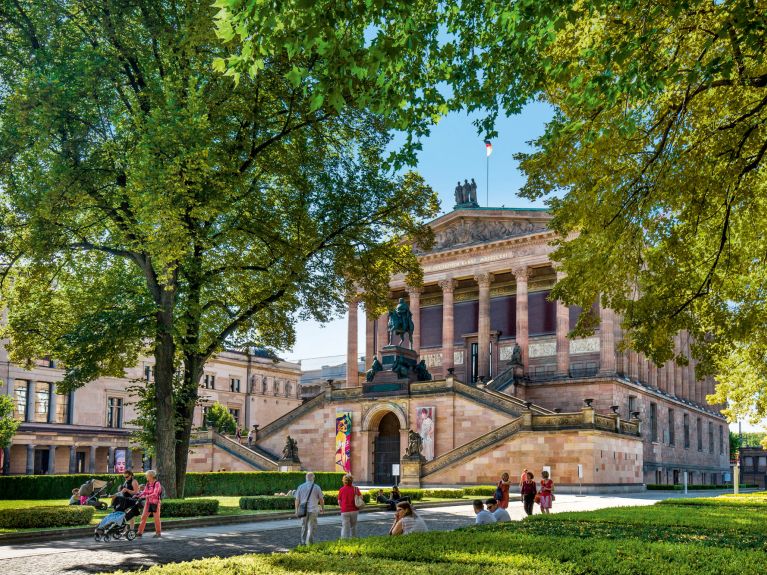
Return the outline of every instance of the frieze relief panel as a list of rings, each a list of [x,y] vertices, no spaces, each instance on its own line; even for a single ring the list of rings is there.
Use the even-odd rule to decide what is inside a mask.
[[[599,337],[591,337],[589,338],[577,339],[570,342],[570,354],[598,353],[600,350],[600,342]]]
[[[500,361],[507,361],[511,359],[513,351],[514,345],[503,346],[499,347],[499,357]]]
[[[454,365],[463,365],[464,361],[464,351],[460,350],[458,351],[454,351]]]
[[[557,354],[556,343],[556,339],[551,341],[544,341],[534,342],[529,344],[528,353],[529,357],[533,358],[554,356]]]
[[[442,353],[430,353],[429,354],[425,354],[421,357],[425,362],[427,367],[429,368],[442,366]]]
[[[537,232],[545,231],[547,228],[545,224],[528,220],[502,221],[472,220],[462,220],[457,224],[440,231],[435,234],[434,250],[438,250],[489,242],[495,241],[517,236],[521,236]]]

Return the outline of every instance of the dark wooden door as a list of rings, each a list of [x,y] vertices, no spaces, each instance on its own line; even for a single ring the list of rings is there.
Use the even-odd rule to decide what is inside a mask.
[[[392,465],[400,463],[400,439],[398,435],[396,436],[380,436],[375,439],[374,450],[374,482],[378,485],[391,485],[394,481],[394,477],[392,473]]]

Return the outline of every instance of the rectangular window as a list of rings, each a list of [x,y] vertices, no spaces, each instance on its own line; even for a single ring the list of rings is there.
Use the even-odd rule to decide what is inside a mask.
[[[723,430],[723,426],[721,424],[719,427],[719,451],[720,455],[724,454]]]
[[[203,387],[206,389],[215,389],[215,375],[207,374],[206,373],[203,377]]]
[[[669,408],[668,411],[668,441],[669,445],[675,445],[675,418],[673,409]]]
[[[635,396],[629,396],[628,399],[628,417],[631,418],[633,413],[637,411],[637,397]]]
[[[684,414],[683,419],[684,448],[690,448],[690,431],[689,418],[689,414]]]
[[[122,418],[123,414],[123,398],[110,397],[108,398],[107,413],[107,427],[112,428],[122,428],[123,424]]]
[[[236,378],[230,378],[230,391],[235,392],[240,392],[240,379]]]
[[[709,449],[709,453],[714,453],[714,438],[713,423],[709,421],[708,426],[708,437]]]
[[[757,459],[757,466],[758,464],[757,471],[759,472],[763,472],[767,471],[767,457],[763,456],[759,456]]]
[[[145,381],[150,382],[154,381],[155,377],[155,367],[151,365],[146,365],[144,369]]]
[[[48,422],[49,405],[51,390],[51,384],[47,382],[35,382],[34,387],[34,422]]]
[[[202,406],[202,419],[201,426],[203,429],[207,429],[207,419],[209,408],[209,406]]]
[[[650,403],[650,420],[649,422],[650,426],[651,442],[658,442],[658,436],[657,413],[657,403]]]
[[[233,408],[229,408],[229,413],[233,416],[239,426],[240,421],[239,416],[240,410],[238,409]]]
[[[70,398],[69,394],[57,394],[56,401],[56,423],[65,424],[69,423],[69,402]]]
[[[749,456],[745,457],[744,457],[743,461],[744,471],[748,468],[749,468],[753,467],[754,461],[753,457]]]
[[[697,447],[698,451],[703,451],[703,441],[702,426],[702,422],[699,416],[696,420],[697,426],[696,430],[697,440]]]
[[[22,421],[26,420],[28,386],[28,382],[24,380],[16,380],[14,383],[14,418]]]

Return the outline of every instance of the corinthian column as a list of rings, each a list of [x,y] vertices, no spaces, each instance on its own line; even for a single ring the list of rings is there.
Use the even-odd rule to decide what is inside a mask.
[[[614,374],[616,371],[616,362],[614,332],[614,314],[613,310],[600,304],[600,374]]]
[[[489,375],[490,347],[490,286],[494,276],[490,273],[479,273],[474,278],[479,287],[478,335],[478,376],[487,379]]]
[[[451,278],[438,282],[443,292],[442,341],[442,358],[443,372],[446,376],[448,369],[454,367],[454,304],[454,295],[455,281]]]
[[[358,300],[352,299],[348,304],[348,318],[347,341],[346,368],[346,387],[356,387],[358,383]]]
[[[409,304],[412,315],[412,319],[414,327],[412,346],[415,351],[419,353],[420,347],[420,296],[423,290],[421,287],[408,287],[407,290],[409,294]]]
[[[566,378],[569,374],[569,364],[570,342],[567,336],[569,332],[569,307],[564,304],[561,300],[556,300],[556,341],[557,363],[557,374]],[[558,281],[564,277],[563,272],[557,272],[557,279]]]
[[[528,360],[529,356],[529,336],[528,331],[529,327],[528,318],[528,281],[529,273],[527,265],[513,268],[512,272],[515,277],[516,283],[516,334],[515,339],[521,350],[523,363],[524,373],[528,374],[529,364]]]

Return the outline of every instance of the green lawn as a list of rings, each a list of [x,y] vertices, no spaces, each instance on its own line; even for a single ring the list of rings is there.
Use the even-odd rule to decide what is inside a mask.
[[[764,572],[767,556],[767,529],[762,525],[767,507],[767,492],[752,495],[695,500],[673,500],[649,507],[623,507],[592,512],[539,515],[523,521],[491,526],[467,528],[452,532],[437,532],[393,538],[368,538],[315,545],[285,554],[243,556],[226,559],[212,559],[150,568],[146,575],[221,575],[233,573],[253,575],[291,575],[330,574],[379,575],[383,573],[406,573],[410,575],[456,575],[473,572],[488,575],[724,575]]]

